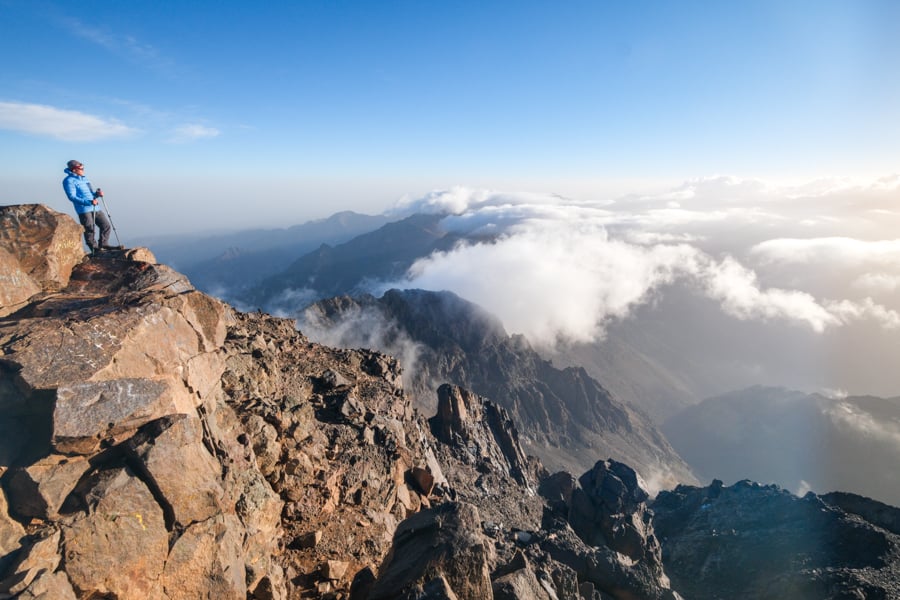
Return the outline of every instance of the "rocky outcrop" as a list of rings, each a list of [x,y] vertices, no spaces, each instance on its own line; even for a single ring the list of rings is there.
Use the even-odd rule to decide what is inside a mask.
[[[726,488],[719,480],[705,488],[681,486],[670,492],[662,492],[652,505],[655,514],[654,523],[663,548],[663,559],[674,586],[690,598],[778,598],[809,599],[900,598],[900,566],[897,561],[900,542],[898,535],[828,503],[811,493],[799,498],[774,485],[763,486],[745,480]],[[878,505],[857,497],[854,502],[859,512],[867,512],[864,504]]]
[[[303,311],[302,327],[316,331],[329,342],[348,346],[371,345],[391,354],[412,356],[415,362],[404,383],[423,411],[435,411],[435,388],[445,381],[482,395],[507,411],[517,425],[526,451],[537,456],[550,468],[578,473],[591,467],[599,458],[611,457],[634,466],[655,488],[683,483],[697,483],[690,469],[646,416],[616,399],[597,381],[580,368],[559,369],[539,356],[522,336],[509,336],[499,321],[479,307],[448,292],[432,292],[421,290],[390,290],[378,299],[371,296],[333,298],[319,302]]]
[[[73,268],[84,256],[81,235],[82,228],[68,216],[39,205],[13,205],[3,207],[0,213],[0,316],[4,316],[24,305],[30,297],[46,289],[60,289],[66,286]]]
[[[638,475],[629,466],[610,460],[596,462],[595,467],[576,480],[567,473],[558,473],[543,480],[539,492],[549,501],[545,525],[550,532],[543,546],[549,556],[573,569],[579,581],[609,596],[626,599],[677,599],[663,568],[662,552],[653,527],[652,514],[647,505],[649,496]]]
[[[396,531],[390,555],[386,558],[378,579],[368,595],[369,600],[415,599],[423,596],[468,599],[492,599],[492,591],[489,568],[493,546],[481,530],[481,520],[477,509],[473,505],[448,502],[438,507],[420,512],[402,523]]]
[[[64,267],[76,248],[81,259],[81,227],[43,207],[3,207],[0,217],[21,230],[13,236],[4,225],[3,248],[8,256],[19,256],[20,271],[31,273],[42,289],[24,305],[4,304],[5,318],[0,319],[0,409],[3,413],[0,467],[4,509],[0,518],[3,575],[0,593],[37,597],[193,598],[199,588],[220,598],[247,598],[265,581],[284,581],[276,562],[281,502],[256,471],[252,451],[236,441],[239,422],[226,402],[219,382],[226,365],[222,348],[233,310],[192,288],[183,276],[153,261],[149,251],[110,252]],[[49,252],[59,248],[62,256],[44,263],[31,256]],[[272,597],[285,597],[283,582]],[[53,240],[42,246],[34,240]]]
[[[528,461],[520,444],[518,433],[505,410],[485,398],[481,398],[462,388],[445,383],[437,389],[438,407],[436,416],[430,419],[431,429],[437,439],[453,447],[464,449],[467,457],[475,464],[485,461],[509,474],[521,485],[530,490],[534,483],[528,475],[529,469]]]

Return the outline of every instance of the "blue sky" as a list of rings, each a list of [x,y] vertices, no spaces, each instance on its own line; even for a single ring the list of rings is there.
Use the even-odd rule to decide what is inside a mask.
[[[896,173],[900,150],[900,3],[867,1],[767,2],[459,1],[152,2],[0,0],[5,30],[0,45],[5,61],[0,74],[0,155],[4,193],[0,203],[43,202],[68,210],[59,182],[66,159],[82,159],[92,180],[106,189],[125,227],[136,234],[290,224],[348,209],[379,213],[401,197],[456,185],[561,194],[590,201],[718,174],[797,183],[825,177],[877,177]]]

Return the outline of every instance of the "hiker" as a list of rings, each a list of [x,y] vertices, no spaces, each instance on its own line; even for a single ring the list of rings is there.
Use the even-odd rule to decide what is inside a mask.
[[[108,244],[111,228],[110,221],[104,212],[100,210],[98,198],[102,197],[103,193],[101,189],[94,191],[89,181],[84,174],[84,165],[75,159],[67,162],[66,176],[62,183],[67,196],[74,206],[84,230],[84,238],[91,252],[117,248]],[[99,241],[95,241],[95,231],[98,227],[99,231]]]

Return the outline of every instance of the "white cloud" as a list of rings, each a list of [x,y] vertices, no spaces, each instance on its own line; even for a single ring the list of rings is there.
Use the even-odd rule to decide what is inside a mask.
[[[437,253],[414,264],[410,271],[410,281],[404,285],[436,290],[449,289],[499,316],[508,330],[524,334],[535,343],[552,344],[559,338],[574,341],[587,341],[602,336],[604,324],[609,318],[624,318],[635,304],[646,301],[652,290],[673,280],[682,269],[696,261],[697,250],[685,245],[660,245],[648,248],[610,239],[604,229],[590,223],[576,228],[552,222],[521,226],[513,233],[493,242],[459,246],[451,252]]]
[[[863,411],[849,402],[839,402],[824,411],[825,415],[839,428],[853,430],[859,439],[871,439],[894,446],[900,451],[900,423],[888,420],[878,420],[871,414]]]
[[[177,143],[183,143],[203,139],[218,137],[221,133],[218,129],[198,124],[186,124],[175,129],[172,136],[169,141]]]
[[[790,319],[805,322],[816,332],[823,332],[827,327],[841,324],[841,319],[830,312],[809,294],[799,291],[784,290],[775,288],[761,290],[754,272],[744,267],[731,257],[727,257],[718,264],[710,264],[701,277],[708,295],[719,301],[726,312],[741,319]]]
[[[860,302],[854,302],[849,300],[833,301],[827,303],[829,312],[845,324],[853,321],[864,320],[872,320],[889,329],[895,329],[900,327],[900,313],[876,303],[869,297]]]
[[[883,273],[866,273],[855,279],[852,283],[853,288],[878,292],[892,292],[900,289],[900,275]]]
[[[519,193],[507,193],[457,186],[447,190],[435,190],[420,198],[405,197],[398,201],[389,214],[402,215],[417,213],[434,214],[445,213],[453,215],[462,215],[490,207],[508,207],[525,204],[545,206],[565,201],[561,197],[553,195],[523,192]]]
[[[803,239],[791,238],[773,239],[757,244],[751,248],[750,253],[764,262],[801,264],[820,263],[831,266],[838,264],[849,266],[860,266],[877,264],[886,265],[900,265],[900,239],[869,241],[844,237],[828,237]]]
[[[0,102],[0,128],[35,135],[52,137],[64,141],[85,142],[127,137],[137,134],[139,130],[129,127],[114,119],[108,119],[76,111],[66,110],[44,105],[10,102]]]

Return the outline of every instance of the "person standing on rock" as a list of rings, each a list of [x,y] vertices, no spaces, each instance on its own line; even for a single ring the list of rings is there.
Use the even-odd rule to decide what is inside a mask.
[[[102,197],[103,193],[101,189],[94,191],[88,179],[84,174],[84,165],[76,160],[69,160],[65,170],[66,176],[63,181],[63,187],[68,198],[73,204],[84,229],[84,238],[91,252],[107,249],[113,249],[118,247],[108,245],[111,228],[110,221],[104,212],[100,210],[98,198]],[[95,238],[95,229],[99,229],[99,242]]]

